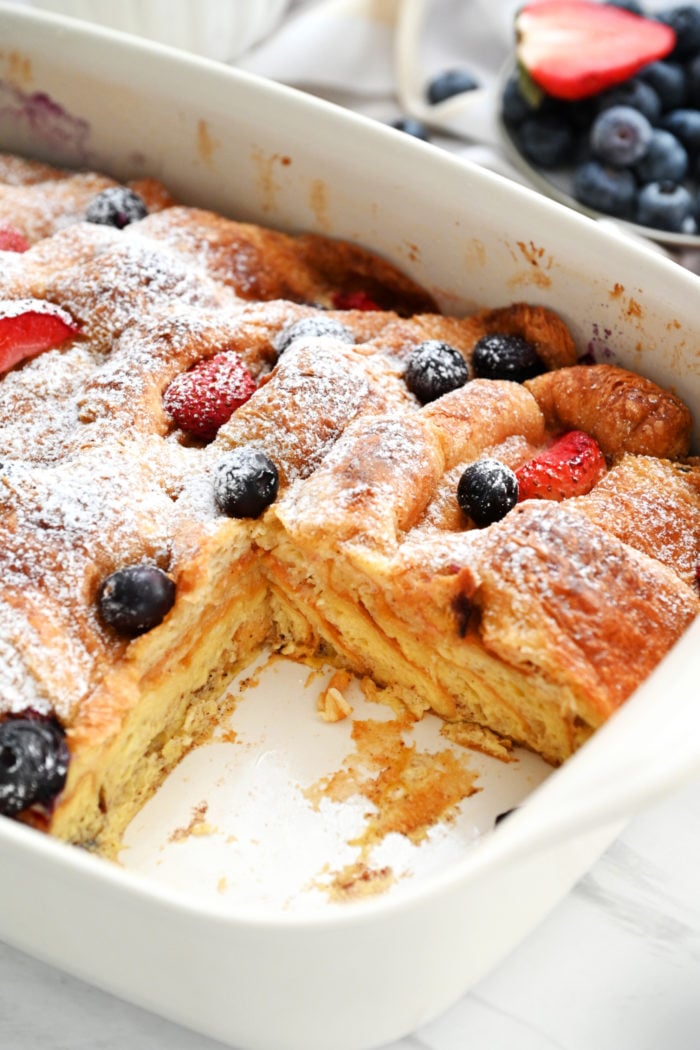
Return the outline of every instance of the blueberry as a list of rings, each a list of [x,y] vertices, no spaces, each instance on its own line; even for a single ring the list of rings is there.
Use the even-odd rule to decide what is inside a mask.
[[[685,70],[685,79],[687,95],[687,101],[688,107],[700,108],[700,54],[689,62]],[[682,108],[683,102],[674,107],[669,108]]]
[[[674,62],[658,60],[646,66],[637,74],[637,78],[651,86],[655,90],[663,112],[683,106],[686,98],[686,73],[682,66]]]
[[[279,356],[286,351],[293,342],[298,339],[314,339],[324,337],[330,337],[352,345],[355,341],[354,335],[349,328],[334,318],[321,315],[305,317],[281,329],[273,340],[273,344]]]
[[[148,213],[146,205],[142,197],[127,187],[116,186],[104,190],[91,200],[86,209],[85,215],[86,221],[97,224],[112,226],[121,229],[130,224],[145,218]]]
[[[432,79],[428,85],[426,95],[428,101],[432,106],[456,95],[474,90],[479,87],[479,83],[476,79],[467,69],[459,68],[444,70]]]
[[[235,518],[258,518],[262,513],[277,497],[279,486],[279,477],[276,465],[261,451],[251,447],[243,447],[234,449],[225,455],[217,464],[214,477],[214,497],[219,510],[227,516]]]
[[[495,332],[481,337],[475,345],[472,360],[472,366],[477,377],[495,380],[508,380],[516,382],[523,382],[545,371],[546,367],[532,344],[520,336]]]
[[[160,624],[175,602],[175,584],[162,570],[151,564],[141,563],[127,566],[114,572],[103,581],[98,594],[98,604],[101,616],[106,624],[125,637],[135,637],[149,631]]]
[[[676,43],[672,54],[674,58],[688,58],[700,51],[700,7],[694,4],[679,5],[654,13],[655,19],[671,27],[676,32]]]
[[[589,140],[588,127],[583,134],[579,135],[576,141],[574,151],[570,159],[569,168],[572,169],[588,161],[593,159],[592,153]]]
[[[641,113],[652,124],[658,121],[662,111],[661,101],[654,87],[643,79],[633,78],[606,92],[599,97],[598,108],[599,112],[618,106],[627,106]]]
[[[670,181],[648,183],[640,190],[638,198],[637,221],[642,225],[674,232],[694,233],[695,223],[693,218],[694,202],[690,192],[683,186]]]
[[[484,527],[503,518],[517,504],[518,494],[518,483],[515,473],[507,466],[494,458],[486,458],[476,461],[466,468],[459,479],[457,490],[457,499],[460,507],[473,521],[477,527]]]
[[[447,343],[437,340],[427,340],[414,347],[407,360],[404,376],[407,387],[423,405],[463,385],[469,380],[469,371],[467,363],[459,351]]]
[[[516,126],[535,112],[535,108],[523,94],[521,88],[521,77],[515,72],[508,79],[504,87],[501,99],[501,111],[504,121],[511,126]]]
[[[426,142],[430,142],[430,136],[426,125],[422,122],[414,118],[408,117],[402,117],[391,122],[390,126],[411,136]]]
[[[64,788],[70,758],[63,730],[56,721],[35,716],[13,716],[0,723],[0,815],[14,816],[35,803],[48,803]]]
[[[635,166],[635,171],[641,183],[669,180],[679,183],[685,176],[688,169],[688,158],[686,150],[676,137],[666,130],[657,128],[653,130],[652,139],[648,150]]]
[[[642,4],[637,1],[639,0],[604,0],[604,6],[613,6],[639,16],[644,16],[644,10]]]
[[[600,103],[597,95],[587,98],[563,103],[560,112],[569,122],[576,135],[585,132],[585,139],[593,121],[600,110]],[[578,142],[575,148],[579,148]]]
[[[580,165],[574,170],[573,189],[575,199],[591,209],[622,218],[629,218],[633,213],[637,190],[637,185],[633,174],[625,169],[610,168],[592,159]]]
[[[564,165],[569,158],[574,145],[574,134],[568,121],[560,114],[548,112],[527,117],[517,128],[516,136],[519,147],[524,156],[538,167],[549,169]]]
[[[628,106],[614,106],[602,111],[593,123],[590,133],[590,143],[593,154],[603,163],[617,167],[625,167],[638,161],[646,152],[651,142],[653,129],[650,123],[644,115]]]
[[[682,143],[691,157],[700,154],[700,111],[688,108],[680,108],[667,113],[660,122],[660,126],[674,134]]]

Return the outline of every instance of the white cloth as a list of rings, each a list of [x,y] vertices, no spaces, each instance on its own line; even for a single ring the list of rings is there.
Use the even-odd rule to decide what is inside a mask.
[[[495,88],[498,76],[512,52],[512,0],[429,0],[424,4],[406,0],[303,0],[291,5],[290,12],[276,32],[237,63],[241,68],[300,88],[387,123],[401,116],[418,114],[418,107],[407,107],[403,94],[398,47],[402,15],[410,5],[422,11],[420,39],[415,41],[414,53],[402,57],[415,63],[414,80],[424,86],[436,74],[450,68],[468,68],[485,90]],[[505,163],[502,153],[481,140],[493,135],[473,133],[474,141],[454,140],[436,108],[429,114],[425,105],[419,115],[431,121],[431,141],[455,152],[516,175],[515,169]]]

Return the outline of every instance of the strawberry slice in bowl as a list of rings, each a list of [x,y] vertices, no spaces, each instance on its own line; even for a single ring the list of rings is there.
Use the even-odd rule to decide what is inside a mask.
[[[518,482],[518,502],[528,499],[545,499],[559,501],[588,493],[606,473],[607,467],[603,453],[594,438],[581,430],[572,430],[558,438],[553,444],[514,471]]]
[[[46,350],[55,348],[79,333],[80,329],[67,311],[49,301],[37,299],[19,299],[15,300],[0,300],[0,373],[6,372],[24,360],[31,358]]]
[[[673,49],[676,42],[675,31],[661,22],[634,14],[617,6],[586,0],[538,0],[520,7],[515,22],[517,60],[535,83],[550,97],[572,101],[589,97],[623,82],[646,65],[667,56]]]

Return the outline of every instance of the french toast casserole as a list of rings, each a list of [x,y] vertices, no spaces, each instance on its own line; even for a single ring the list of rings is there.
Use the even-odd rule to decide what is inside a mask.
[[[417,718],[429,710],[449,721],[471,723],[560,764],[609,718],[656,666],[700,610],[700,465],[690,454],[691,412],[674,393],[614,364],[584,361],[561,317],[536,303],[510,302],[463,317],[443,316],[429,295],[386,261],[355,245],[309,234],[295,237],[175,203],[164,186],[146,178],[124,186],[100,174],[69,172],[6,154],[0,158],[0,563],[0,813],[31,823],[65,840],[114,855],[126,824],[184,754],[219,725],[227,709],[226,683],[262,651],[282,651],[304,660],[327,660],[390,691]]]

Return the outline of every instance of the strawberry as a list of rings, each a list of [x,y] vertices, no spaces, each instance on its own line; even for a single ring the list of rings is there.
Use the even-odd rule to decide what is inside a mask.
[[[335,309],[345,310],[375,311],[380,310],[379,305],[363,290],[359,290],[354,292],[336,292],[332,297],[332,304]]]
[[[79,327],[67,312],[51,302],[37,299],[21,299],[17,300],[0,300],[0,373],[4,373],[21,361],[35,356],[45,350],[54,348],[79,332]]]
[[[6,225],[0,225],[0,251],[8,251],[22,253],[26,251],[29,247],[29,243],[24,235],[16,228],[8,224]]]
[[[224,351],[199,362],[190,370],[177,376],[166,389],[163,396],[164,408],[176,425],[194,437],[207,441],[214,438],[219,428],[230,418],[234,411],[248,400],[256,388],[255,382],[239,355],[232,351]]]
[[[586,495],[606,472],[606,463],[603,454],[595,440],[584,432],[575,430],[566,433],[536,457],[522,465],[515,473],[518,481],[518,501],[535,498],[559,501],[575,496]]]
[[[626,80],[644,66],[669,54],[675,46],[676,34],[671,27],[615,6],[587,0],[537,0],[521,7],[515,19],[517,59],[535,84],[548,95],[561,99],[574,100],[585,98]]]

